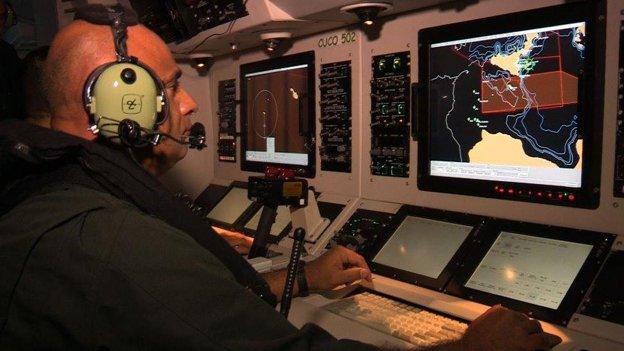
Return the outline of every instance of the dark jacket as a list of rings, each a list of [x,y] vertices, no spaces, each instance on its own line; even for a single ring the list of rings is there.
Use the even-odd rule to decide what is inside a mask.
[[[4,40],[0,39],[0,120],[12,118],[22,118],[24,112],[22,91],[21,86],[22,64],[14,48]]]
[[[313,324],[298,330],[241,282],[236,273],[248,274],[231,262],[224,264],[228,256],[213,254],[215,248],[224,249],[217,241],[202,245],[188,233],[167,222],[166,217],[140,200],[120,183],[118,191],[106,191],[95,175],[83,177],[90,172],[104,174],[115,171],[119,165],[105,166],[96,159],[79,147],[59,158],[49,158],[42,162],[35,140],[47,133],[59,134],[14,124],[0,123],[0,182],[0,350],[38,349],[151,350],[161,349],[248,350],[352,350],[373,348],[353,341],[338,341]],[[156,208],[178,209],[164,198]],[[27,152],[17,150],[16,138],[24,140],[22,146]],[[136,170],[116,170],[136,175]],[[205,236],[217,236],[212,232],[206,231]],[[25,127],[31,134],[20,133]]]

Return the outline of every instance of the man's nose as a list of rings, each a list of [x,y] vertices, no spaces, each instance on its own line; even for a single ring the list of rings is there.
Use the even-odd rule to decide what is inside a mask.
[[[180,101],[180,110],[181,114],[185,116],[189,116],[194,113],[197,112],[198,108],[196,101],[188,94],[186,90],[183,89],[178,93],[181,94]]]

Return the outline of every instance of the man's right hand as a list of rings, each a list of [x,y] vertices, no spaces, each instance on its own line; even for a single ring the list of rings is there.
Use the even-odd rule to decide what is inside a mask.
[[[557,345],[563,341],[558,336],[544,332],[539,321],[531,319],[521,313],[510,310],[499,305],[491,308],[472,322],[460,342],[462,345],[461,349],[468,351],[525,351],[548,350]]]

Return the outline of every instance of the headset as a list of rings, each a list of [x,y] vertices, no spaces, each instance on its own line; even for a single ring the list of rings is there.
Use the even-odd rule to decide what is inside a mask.
[[[135,57],[128,56],[126,42],[128,38],[128,26],[123,19],[123,10],[115,7],[105,7],[103,11],[108,11],[115,44],[116,61],[103,64],[94,70],[87,79],[83,91],[83,101],[90,120],[90,130],[94,133],[98,133],[112,142],[132,147],[142,147],[150,144],[155,145],[160,142],[160,135],[149,140],[159,126],[167,119],[169,111],[169,104],[163,83],[154,72]]]
[[[189,144],[191,148],[202,149],[205,145],[205,129],[200,123],[196,123],[191,127],[191,135],[179,138],[157,131],[159,125],[167,120],[170,106],[166,93],[164,84],[151,68],[141,62],[136,58],[127,54],[127,24],[123,18],[127,14],[123,7],[106,7],[102,6],[95,21],[87,16],[79,17],[93,23],[101,23],[103,13],[112,30],[117,60],[104,64],[95,69],[88,78],[83,89],[83,102],[90,119],[90,130],[95,134],[99,134],[111,142],[133,148],[139,148],[158,145],[165,136],[180,144]]]

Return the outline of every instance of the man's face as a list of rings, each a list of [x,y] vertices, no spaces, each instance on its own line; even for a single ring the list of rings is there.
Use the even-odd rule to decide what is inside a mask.
[[[169,115],[166,121],[158,127],[158,131],[168,134],[178,139],[183,136],[188,135],[192,124],[190,118],[191,114],[197,110],[196,102],[193,99],[180,85],[179,80],[182,74],[167,47],[159,41],[154,44],[150,53],[139,59],[153,69],[158,76],[162,79],[165,86],[167,97],[169,101]],[[187,145],[182,145],[168,138],[164,138],[162,142],[153,149],[154,155],[165,168],[171,167],[177,162],[186,156],[188,149]]]

